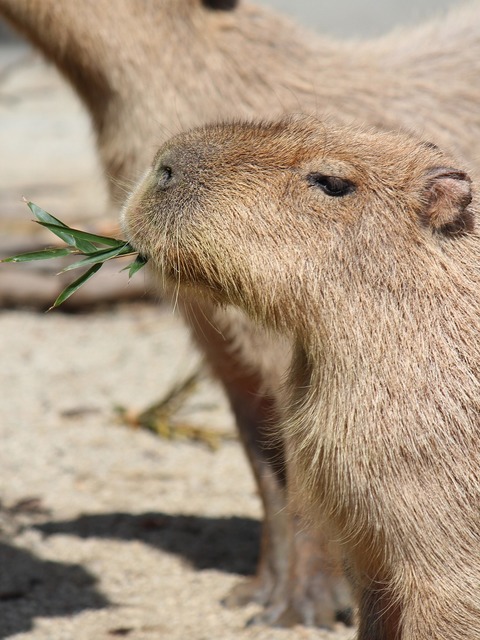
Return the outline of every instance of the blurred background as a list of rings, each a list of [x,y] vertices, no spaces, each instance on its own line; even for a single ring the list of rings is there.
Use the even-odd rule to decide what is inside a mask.
[[[459,0],[384,0],[380,2],[376,0],[337,0],[333,3],[329,0],[256,0],[260,4],[268,5],[297,17],[299,21],[311,27],[337,36],[358,37],[365,37],[379,35],[395,25],[400,24],[411,24],[423,19],[433,13],[437,13],[454,4],[459,4]],[[0,42],[11,42],[15,40],[10,31],[0,21]]]
[[[294,16],[301,22],[317,30],[337,36],[346,37],[372,37],[383,33],[392,27],[399,24],[413,24],[460,2],[459,0],[337,0],[333,3],[329,0],[259,0],[259,4],[268,5]]]

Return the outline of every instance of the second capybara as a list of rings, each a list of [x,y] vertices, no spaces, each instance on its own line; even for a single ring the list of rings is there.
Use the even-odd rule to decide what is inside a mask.
[[[271,123],[210,125],[176,137],[159,149],[153,165],[127,202],[122,219],[130,241],[153,261],[167,281],[211,299],[214,304],[238,306],[256,322],[290,337],[294,346],[293,360],[284,390],[287,396],[283,427],[289,435],[300,482],[299,496],[307,499],[312,517],[321,519],[342,546],[359,605],[359,640],[479,640],[480,628],[480,237],[475,229],[479,211],[473,202],[472,182],[462,166],[431,143],[398,133],[383,133],[334,125],[298,116]]]

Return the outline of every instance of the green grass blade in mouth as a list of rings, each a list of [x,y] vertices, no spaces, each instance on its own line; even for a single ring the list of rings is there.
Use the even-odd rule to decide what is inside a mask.
[[[125,241],[121,246],[111,249],[99,250],[94,253],[89,254],[83,259],[67,266],[62,271],[62,273],[68,271],[81,267],[84,267],[93,264],[102,263],[117,257],[132,254],[132,249]]]
[[[98,235],[76,229],[45,222],[38,221],[38,224],[46,228],[63,240],[83,253],[87,254],[96,252],[99,248],[96,244],[112,247],[112,248],[123,247],[126,243],[125,241]]]
[[[80,252],[88,253],[97,249],[92,243],[81,239],[76,240],[74,236],[69,232],[71,231],[67,225],[61,221],[31,202],[26,202],[35,217],[37,222],[51,231],[70,246],[77,248]]]
[[[55,308],[59,306],[64,302],[80,288],[86,282],[102,267],[103,263],[98,263],[94,265],[78,278],[64,289],[57,298],[54,303],[49,310]]]
[[[35,217],[39,222],[43,222],[57,225],[68,229],[68,226],[64,223],[47,212],[42,209],[32,202],[24,200]]]
[[[64,289],[57,298],[51,308],[56,308],[62,304],[98,271],[105,262],[119,257],[131,255],[136,257],[130,264],[125,267],[131,277],[146,264],[147,259],[141,256],[127,241],[95,234],[72,228],[31,202],[26,202],[35,217],[37,223],[49,230],[66,243],[67,246],[58,248],[47,248],[37,251],[23,253],[0,260],[0,262],[25,262],[52,259],[70,255],[84,256],[81,260],[74,262],[64,268],[60,273],[83,267],[90,267],[82,275]]]
[[[31,202],[27,202],[29,207],[37,220],[38,223],[47,228],[70,244],[75,246],[81,251],[87,253],[98,250],[98,247],[94,246],[96,244],[112,247],[118,247],[126,244],[124,240],[117,239],[87,232],[69,227],[64,223],[39,207]],[[69,236],[69,241],[61,235]],[[85,241],[82,248],[81,244]],[[71,242],[72,239],[77,242]]]
[[[136,259],[122,270],[128,270],[129,279],[142,268],[146,265],[148,259],[141,255],[137,255]]]
[[[28,252],[0,260],[0,262],[11,263],[35,261],[41,260],[52,259],[72,254],[73,250],[68,247],[63,248],[45,249],[33,252]]]

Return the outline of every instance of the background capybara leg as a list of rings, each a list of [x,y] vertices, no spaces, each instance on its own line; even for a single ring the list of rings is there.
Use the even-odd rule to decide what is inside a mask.
[[[236,586],[225,599],[226,606],[240,606],[254,601],[266,608],[252,622],[286,625],[299,623],[329,627],[340,617],[347,621],[350,601],[340,562],[330,558],[327,546],[321,532],[309,530],[309,526],[298,517],[291,507],[295,483],[293,470],[288,468],[285,442],[281,433],[272,431],[280,422],[278,392],[266,390],[265,379],[280,379],[282,368],[273,372],[273,365],[264,360],[255,368],[248,365],[249,360],[244,358],[244,352],[236,348],[236,336],[230,341],[228,333],[215,323],[215,316],[207,307],[195,308],[194,334],[217,377],[222,381],[235,416],[240,438],[256,480],[264,510],[262,537],[257,573],[255,577]],[[272,376],[261,376],[262,367]],[[250,352],[255,352],[255,343],[249,344]],[[191,310],[193,303],[185,311]]]
[[[339,558],[334,558],[322,532],[313,530],[299,517],[294,514],[287,498],[285,455],[281,440],[268,437],[274,410],[274,400],[265,395],[260,395],[260,388],[254,376],[239,379],[237,370],[236,384],[226,388],[236,416],[240,436],[260,488],[265,515],[263,529],[260,560],[256,577],[236,587],[226,600],[227,605],[241,605],[253,600],[267,607],[252,622],[289,626],[301,623],[310,626],[316,625],[331,629],[339,618],[346,623],[351,623],[350,595]]]

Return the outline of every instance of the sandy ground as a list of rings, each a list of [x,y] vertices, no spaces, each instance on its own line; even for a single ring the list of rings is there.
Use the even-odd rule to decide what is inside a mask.
[[[260,505],[251,476],[237,441],[224,441],[216,451],[192,441],[168,441],[118,423],[114,407],[119,405],[138,410],[159,399],[176,382],[198,366],[199,357],[190,344],[185,329],[167,307],[137,303],[83,314],[41,313],[25,310],[3,310],[0,315],[0,637],[21,640],[89,640],[107,638],[194,640],[308,640],[352,638],[353,632],[340,626],[335,634],[306,629],[280,630],[244,626],[257,609],[226,610],[220,601],[230,588],[254,570],[259,531]],[[106,209],[100,173],[92,152],[89,127],[79,105],[53,70],[21,49],[0,50],[0,252],[3,256],[20,241],[33,240],[34,227],[20,198],[23,194],[63,219],[85,223]],[[176,418],[180,422],[233,433],[232,420],[220,390],[205,377]],[[14,272],[1,266],[2,289]]]

